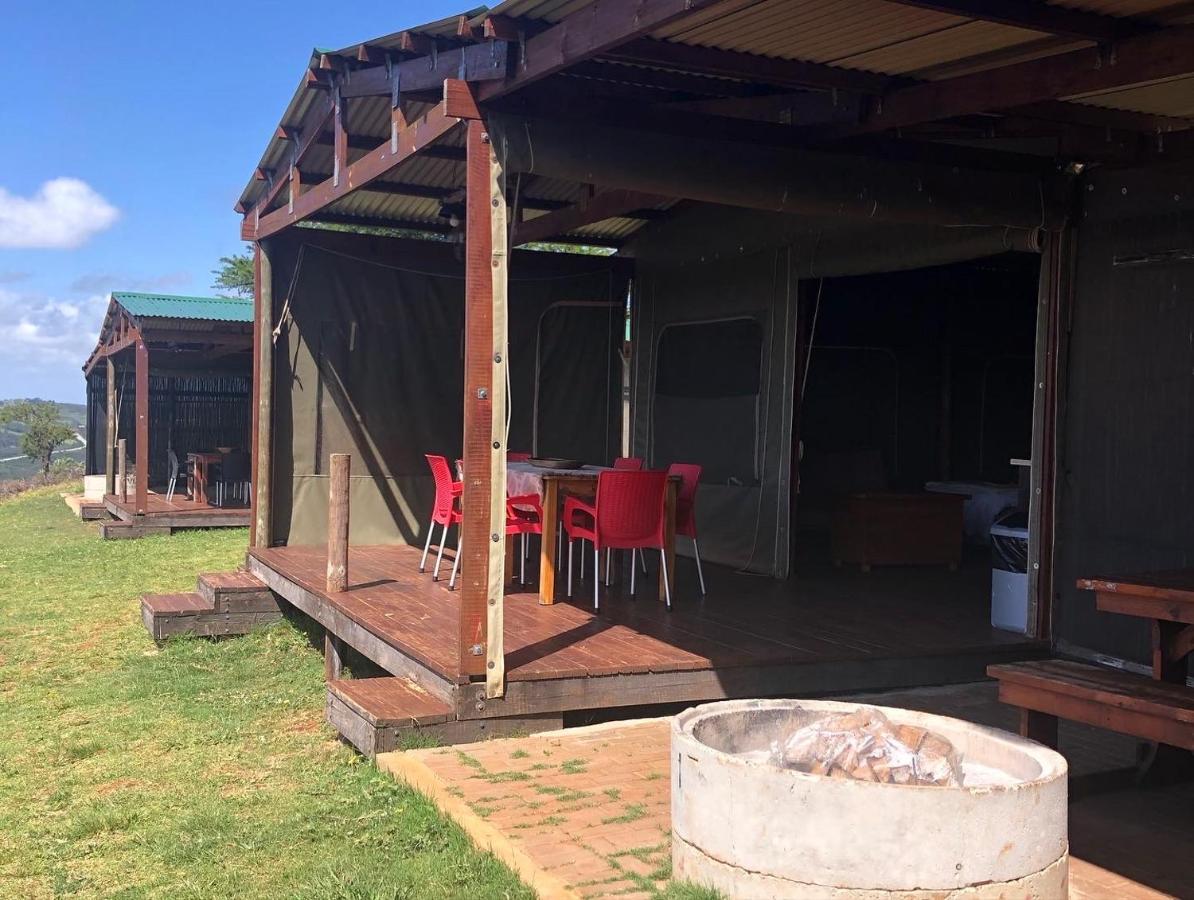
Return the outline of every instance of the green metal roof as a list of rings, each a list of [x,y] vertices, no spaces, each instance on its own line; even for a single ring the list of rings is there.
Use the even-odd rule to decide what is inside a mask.
[[[113,292],[112,298],[131,315],[139,317],[149,317],[208,320],[234,322],[253,322],[253,299],[235,298],[202,297],[126,292]]]

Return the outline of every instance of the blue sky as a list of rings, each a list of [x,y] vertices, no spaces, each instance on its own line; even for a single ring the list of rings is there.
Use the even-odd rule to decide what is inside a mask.
[[[217,259],[240,250],[239,217],[231,210],[302,75],[312,46],[339,47],[456,13],[469,6],[468,2],[357,0],[353,2],[218,0],[182,4],[148,0],[66,0],[5,5],[5,46],[19,49],[0,106],[5,132],[0,138],[0,333],[4,364],[0,366],[0,398],[35,396],[69,402],[84,401],[81,366],[95,342],[108,291],[124,289],[207,295]]]

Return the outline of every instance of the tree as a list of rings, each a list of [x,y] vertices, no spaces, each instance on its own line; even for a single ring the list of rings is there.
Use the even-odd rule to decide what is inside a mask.
[[[22,452],[28,457],[35,460],[41,465],[43,478],[48,477],[54,452],[59,446],[75,437],[75,430],[60,416],[57,404],[51,401],[33,400],[20,400],[0,407],[0,425],[16,423],[24,426],[20,444]]]
[[[217,291],[228,292],[241,297],[252,297],[254,292],[254,262],[252,248],[247,248],[239,254],[221,257],[219,261],[219,267],[211,272],[217,277],[212,287]]]

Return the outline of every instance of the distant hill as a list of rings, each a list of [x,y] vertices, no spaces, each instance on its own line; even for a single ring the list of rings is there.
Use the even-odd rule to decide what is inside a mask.
[[[37,463],[21,455],[20,438],[23,428],[19,424],[11,423],[0,427],[0,481],[26,478],[38,473]],[[82,404],[66,403],[57,403],[62,418],[74,427],[80,435],[85,436],[86,430],[86,406]],[[65,455],[82,461],[84,453],[85,445],[81,439],[66,444],[55,453],[55,457]],[[18,401],[14,399],[0,400],[0,407]]]

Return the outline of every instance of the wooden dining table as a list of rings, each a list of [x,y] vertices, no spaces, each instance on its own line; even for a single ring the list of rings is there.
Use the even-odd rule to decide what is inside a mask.
[[[190,464],[191,474],[190,493],[193,501],[198,504],[208,504],[207,490],[210,483],[211,468],[221,463],[224,457],[221,453],[213,451],[200,451],[196,452],[188,452],[187,459]]]
[[[555,469],[537,466],[527,462],[510,462],[507,466],[507,493],[512,496],[540,493],[543,512],[539,588],[539,601],[543,606],[556,603],[556,534],[563,498],[568,495],[592,498],[595,494],[598,476],[609,467],[586,465],[579,469]],[[665,517],[664,554],[668,582],[674,591],[676,505],[680,476],[670,476],[667,482],[664,513]],[[664,601],[664,571],[661,567],[659,585],[659,601]]]

